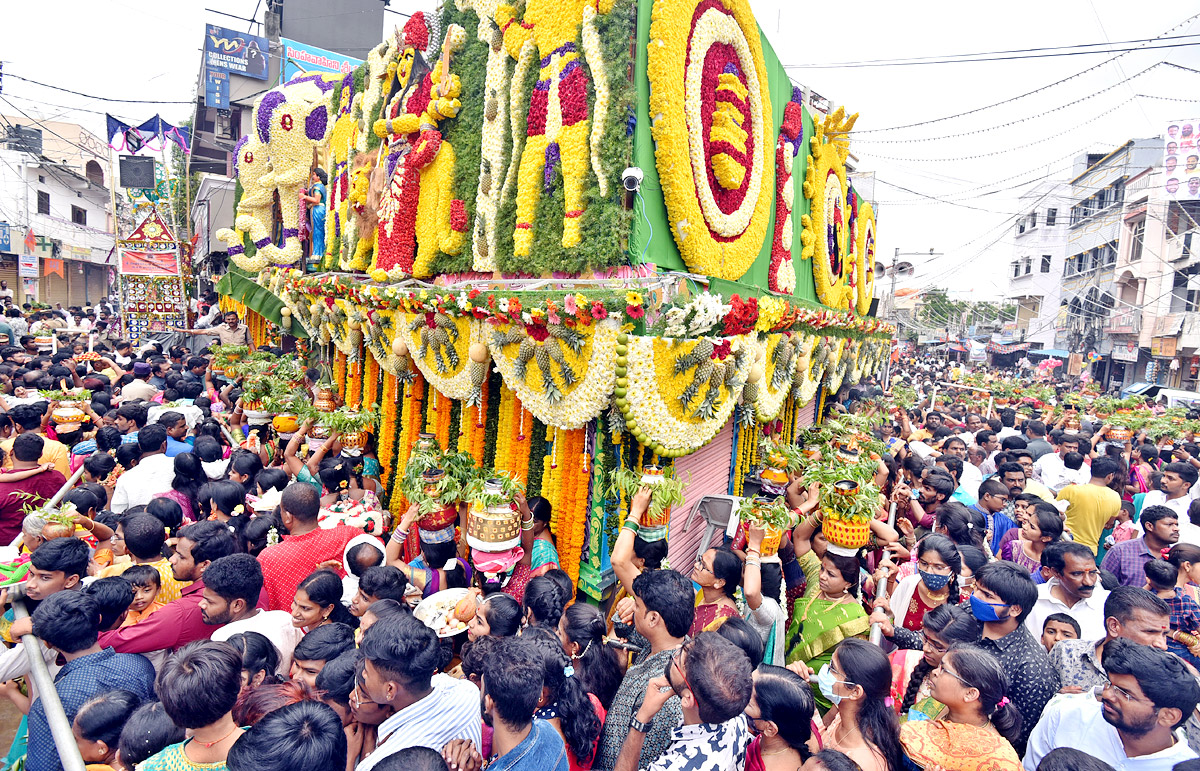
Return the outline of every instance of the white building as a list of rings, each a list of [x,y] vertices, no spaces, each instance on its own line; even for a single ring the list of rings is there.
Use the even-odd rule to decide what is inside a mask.
[[[108,295],[110,271],[115,267],[110,195],[99,159],[105,144],[76,125],[56,123],[49,127],[23,127],[18,134],[11,129],[0,149],[0,216],[9,226],[9,251],[0,256],[0,279],[6,280],[20,300],[87,306]],[[18,276],[18,254],[32,253],[36,259],[36,276]],[[42,143],[43,128],[63,136],[75,136],[71,143],[56,136],[57,144]],[[23,241],[31,228],[37,245],[28,253]],[[64,125],[74,125],[74,133],[59,129]],[[63,158],[49,156],[57,147]]]
[[[1111,381],[1123,386],[1145,381],[1192,391],[1200,387],[1200,314],[1200,261],[1195,253],[1200,247],[1200,201],[1172,201],[1164,191],[1162,167],[1156,164],[1129,179],[1114,288],[1118,304],[1105,328],[1113,339]]]
[[[1062,285],[1062,275],[1066,252],[1070,205],[1069,188],[1061,181],[1039,183],[1020,197],[1019,211],[1023,213],[1015,225],[1013,259],[1009,267],[1006,300],[1017,307],[1015,323],[1008,324],[999,338],[1002,343],[1029,342],[1034,349],[1050,349],[1054,348],[1055,330]]]
[[[1079,156],[1075,162],[1075,176],[1069,181],[1072,206],[1068,231],[1059,314],[1056,326],[1056,347],[1073,354],[1110,354],[1114,338],[1105,329],[1111,313],[1118,306],[1114,284],[1119,242],[1123,227],[1127,185],[1130,180],[1156,164],[1162,153],[1161,138],[1128,140],[1108,154],[1090,153]],[[1091,370],[1094,376],[1103,383],[1109,382],[1110,357],[1106,357]]]

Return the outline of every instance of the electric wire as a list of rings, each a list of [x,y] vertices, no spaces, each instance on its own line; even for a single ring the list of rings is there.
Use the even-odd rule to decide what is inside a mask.
[[[1111,58],[1068,76],[1048,84],[1003,100],[962,112],[950,115],[899,126],[875,129],[864,129],[852,132],[859,135],[889,131],[895,131],[939,123],[996,108],[1058,86],[1097,70],[1137,49],[1131,49],[1131,51],[1122,52]],[[1200,18],[1200,12],[1190,16],[1155,38],[1160,39]]]

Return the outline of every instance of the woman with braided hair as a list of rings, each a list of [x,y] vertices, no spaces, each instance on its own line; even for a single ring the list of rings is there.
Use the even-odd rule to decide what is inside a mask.
[[[897,650],[890,655],[893,677],[891,693],[895,707],[902,721],[916,717],[930,719],[939,716],[945,708],[932,697],[931,672],[939,666],[948,649],[956,643],[967,643],[977,641],[981,633],[981,625],[970,612],[955,604],[943,604],[926,613],[924,624],[924,646],[922,650]]]
[[[937,765],[948,771],[1021,771],[1021,762],[1011,743],[1020,735],[1022,715],[1008,699],[1009,679],[998,661],[988,652],[972,645],[959,645],[949,650],[933,673],[932,696],[946,706],[946,717],[934,720],[906,722],[900,729],[900,741],[907,759],[917,767],[926,768]]]
[[[543,659],[544,669],[542,694],[533,717],[548,721],[563,738],[566,745],[570,771],[577,771],[591,768],[606,711],[596,696],[586,691],[581,681],[577,678],[575,668],[552,631],[541,627],[525,627],[520,639],[530,641]]]

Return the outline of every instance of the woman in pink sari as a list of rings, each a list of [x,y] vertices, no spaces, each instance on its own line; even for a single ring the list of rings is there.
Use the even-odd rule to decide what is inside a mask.
[[[792,670],[770,665],[762,665],[753,673],[754,689],[752,697],[745,710],[748,730],[754,737],[746,750],[745,771],[795,771],[805,763],[814,748],[809,745],[813,735],[812,722],[815,707],[811,687]]]
[[[1157,468],[1159,460],[1158,448],[1151,444],[1134,445],[1130,451],[1129,464],[1129,479],[1125,489],[1125,500],[1132,500],[1133,495],[1149,492],[1152,488],[1150,482],[1151,476]]]

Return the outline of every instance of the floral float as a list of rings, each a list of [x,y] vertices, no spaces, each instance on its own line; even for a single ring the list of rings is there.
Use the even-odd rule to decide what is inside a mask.
[[[810,140],[810,152],[804,187],[804,196],[812,201],[811,214],[800,218],[804,228],[802,257],[811,259],[817,295],[823,304],[836,309],[850,308],[852,295],[847,284],[849,259],[846,230],[848,225],[846,202],[848,191],[845,164],[849,151],[848,134],[856,121],[857,114],[847,117],[841,107],[815,126],[815,134]]]
[[[747,0],[656,0],[653,7],[649,49],[650,111],[658,167],[671,230],[684,262],[695,272],[728,279],[740,279],[760,252],[770,217],[774,181],[774,145],[768,135],[773,121],[759,32]]]

